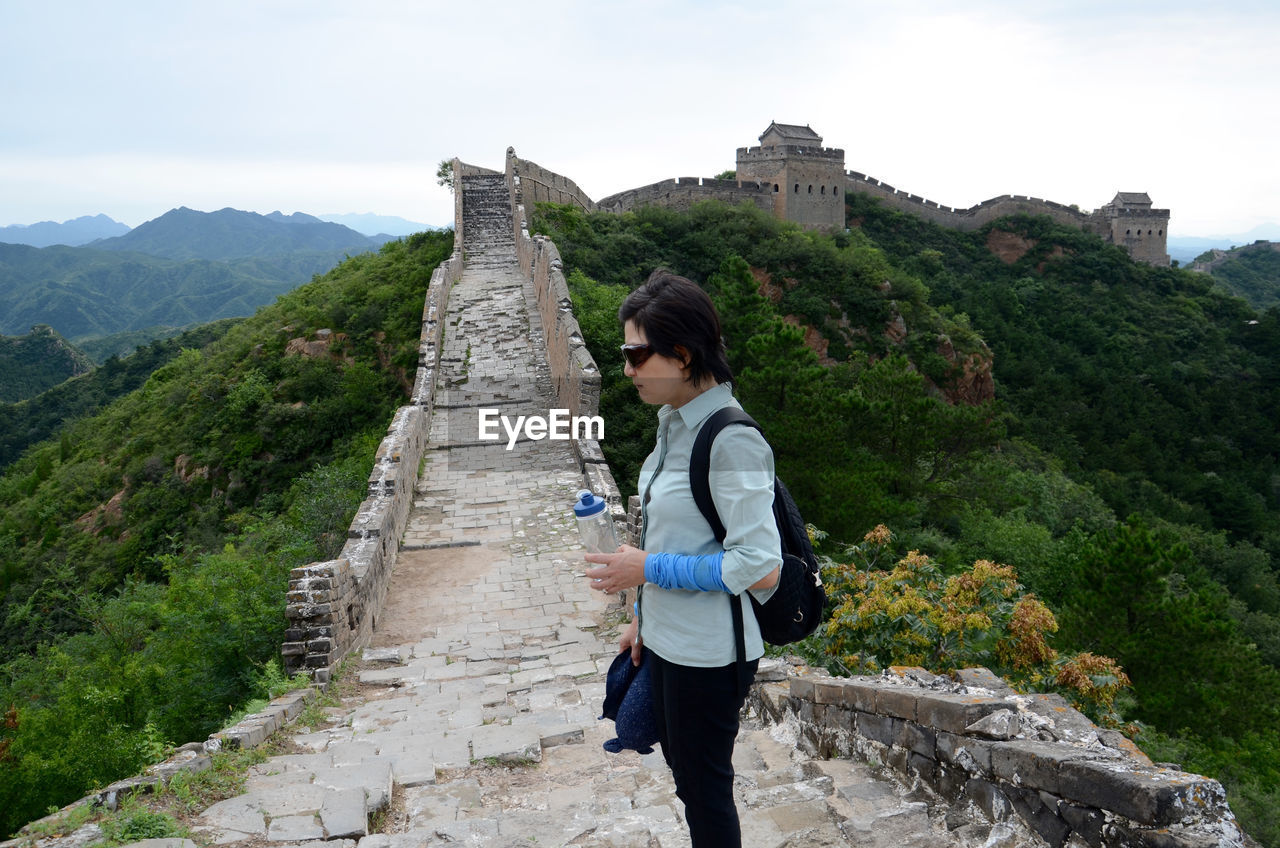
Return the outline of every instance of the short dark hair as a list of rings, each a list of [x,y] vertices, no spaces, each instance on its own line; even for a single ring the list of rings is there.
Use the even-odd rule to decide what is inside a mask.
[[[646,340],[657,354],[684,360],[676,348],[677,344],[687,352],[688,380],[696,383],[709,376],[719,383],[731,381],[732,376],[723,341],[720,321],[713,303],[704,290],[695,283],[666,269],[658,269],[624,300],[618,314],[620,322],[633,321],[644,333]]]

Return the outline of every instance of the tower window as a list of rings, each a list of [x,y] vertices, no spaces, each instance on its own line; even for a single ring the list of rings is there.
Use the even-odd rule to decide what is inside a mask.
[[[795,184],[793,189],[793,193],[798,193],[799,187],[799,183]]]
[[[820,194],[825,195],[825,185],[820,187]]]
[[[810,194],[812,193],[812,185],[809,185],[807,188],[807,193]]]
[[[778,194],[779,190],[779,185],[774,183],[773,188],[773,192]]]

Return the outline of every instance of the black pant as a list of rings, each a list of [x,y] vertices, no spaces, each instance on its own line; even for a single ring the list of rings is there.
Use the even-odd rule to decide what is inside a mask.
[[[673,774],[677,795],[685,805],[685,816],[694,848],[741,848],[741,837],[738,816],[733,797],[733,778],[732,753],[739,726],[739,717],[749,682],[754,677],[758,660],[745,664],[746,681],[740,681],[738,664],[709,668],[684,666],[666,661],[650,651],[651,681],[657,733],[663,755]]]

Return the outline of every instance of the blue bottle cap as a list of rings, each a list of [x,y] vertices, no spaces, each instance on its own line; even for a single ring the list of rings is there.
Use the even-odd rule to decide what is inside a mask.
[[[587,490],[581,490],[578,495],[578,499],[574,505],[574,509],[575,515],[579,518],[585,518],[593,516],[600,513],[605,509],[606,501]]]

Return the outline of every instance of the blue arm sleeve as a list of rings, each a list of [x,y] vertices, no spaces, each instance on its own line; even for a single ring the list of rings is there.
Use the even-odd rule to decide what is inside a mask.
[[[719,551],[713,554],[689,555],[666,553],[650,553],[646,555],[644,571],[646,580],[665,589],[683,589],[699,591],[728,591],[722,579],[722,563],[725,551]]]

